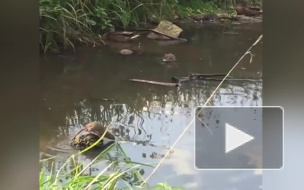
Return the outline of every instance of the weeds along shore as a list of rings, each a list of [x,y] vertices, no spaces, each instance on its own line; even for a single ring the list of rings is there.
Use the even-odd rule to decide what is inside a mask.
[[[218,13],[225,12],[226,8],[242,1],[234,0],[90,0],[40,0],[40,7],[39,11],[40,19],[40,48],[42,53],[53,52],[68,48],[75,48],[75,46],[80,44],[93,46],[102,44],[101,35],[112,29],[121,29],[126,30],[130,28],[144,27],[152,23],[156,23],[162,20],[167,20],[172,21],[176,18],[185,19],[189,19],[196,14],[205,13]],[[250,1],[246,0],[250,3],[257,3],[261,4],[261,0]]]

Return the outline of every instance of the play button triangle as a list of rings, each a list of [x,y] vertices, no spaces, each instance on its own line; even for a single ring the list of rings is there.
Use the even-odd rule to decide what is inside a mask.
[[[236,148],[254,139],[254,137],[245,133],[242,131],[232,126],[227,123],[226,122],[225,130],[226,128],[225,137],[225,153],[227,153]]]

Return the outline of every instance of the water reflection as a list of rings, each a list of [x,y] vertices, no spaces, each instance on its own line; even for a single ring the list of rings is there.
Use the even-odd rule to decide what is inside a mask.
[[[218,73],[226,73],[238,59],[240,52],[244,52],[252,43],[247,39],[258,35],[257,31],[245,30],[238,36],[221,35],[218,28],[210,30],[204,28],[196,30],[189,34],[192,41],[180,44],[161,44],[156,47],[154,42],[142,42],[143,49],[149,53],[126,58],[118,56],[111,51],[105,49],[83,50],[71,60],[67,61],[70,57],[44,59],[42,70],[43,81],[42,90],[40,129],[40,143],[41,151],[45,156],[58,155],[54,166],[57,170],[72,153],[77,151],[68,145],[68,141],[85,123],[96,121],[111,125],[110,130],[116,137],[123,150],[132,161],[155,164],[161,159],[191,120],[196,106],[203,105],[219,83],[218,81],[199,81],[184,84],[180,90],[169,87],[152,86],[147,84],[129,83],[128,78],[140,78],[151,80],[167,81],[173,76],[188,76],[189,72]],[[169,157],[149,182],[153,184],[166,180],[169,184],[184,186],[188,189],[230,189],[257,189],[261,182],[261,177],[256,175],[251,171],[213,171],[203,172],[194,169],[194,138],[192,127],[183,137]],[[232,81],[223,84],[209,103],[215,106],[262,106],[262,82]],[[108,154],[102,156],[87,170],[85,174],[96,175],[112,161],[120,161],[110,167],[108,173],[128,167],[124,162],[125,158],[122,152],[115,146]],[[232,75],[238,78],[257,78],[261,69],[261,46],[252,51],[256,54],[251,65],[246,59]],[[175,53],[181,65],[178,67],[166,68],[158,62],[164,53],[168,53],[168,47],[171,53]],[[101,150],[96,150],[80,156],[79,163],[87,164],[99,154]],[[123,178],[131,184],[137,184],[141,181],[133,176],[132,172],[127,172]],[[153,168],[141,166],[137,171],[146,178]],[[64,69],[54,63],[57,62],[70,62]],[[48,162],[43,166],[50,170],[52,163]],[[65,170],[71,169],[74,165],[68,165]],[[113,100],[102,100],[105,98]]]
[[[203,105],[215,88],[215,82],[201,82],[197,83],[187,84],[180,90],[170,89],[166,94],[156,89],[151,89],[149,94],[144,94],[137,93],[132,104],[122,104],[111,101],[98,101],[89,99],[85,99],[75,104],[72,108],[66,115],[66,128],[62,126],[58,128],[57,136],[52,138],[53,142],[52,146],[66,150],[67,146],[67,139],[69,139],[79,130],[81,125],[91,121],[97,121],[108,124],[112,123],[110,129],[121,143],[121,145],[128,154],[131,160],[138,162],[149,163],[159,161],[188,124],[193,116],[193,111],[196,106]],[[236,83],[226,82],[215,95],[211,102],[212,105],[219,106],[257,106],[262,104],[261,93],[261,83],[239,82]],[[194,144],[193,129],[186,134],[186,143],[179,145],[169,157],[170,161],[164,168],[175,171],[174,177],[182,176],[186,179],[191,176],[201,176],[201,172],[196,171],[193,167],[193,161]],[[81,160],[87,163],[98,155],[101,151],[95,151],[88,154],[84,154]],[[112,155],[102,159],[114,161],[122,157],[117,152]],[[98,172],[97,168],[105,167],[107,162],[91,167],[89,173]],[[144,176],[153,170],[149,168],[142,167],[139,169]],[[54,167],[59,167],[62,162],[58,161]],[[134,181],[132,177],[128,176],[125,178]],[[70,154],[66,154],[62,159],[67,158]],[[123,101],[123,97],[118,98]],[[118,168],[112,168],[113,171]]]

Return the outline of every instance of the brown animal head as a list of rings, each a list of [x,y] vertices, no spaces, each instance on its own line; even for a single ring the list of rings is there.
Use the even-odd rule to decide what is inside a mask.
[[[163,58],[163,61],[166,62],[171,62],[176,61],[176,58],[174,54],[170,53],[169,54],[165,54]]]
[[[86,131],[92,134],[94,134],[98,136],[99,137],[101,137],[104,133],[106,129],[106,128],[103,124],[96,122],[91,122],[87,124],[86,124],[83,129],[82,129],[69,141],[71,142],[77,135],[83,131]],[[115,140],[114,134],[113,136],[108,130],[107,133],[105,135],[106,138],[113,140]]]
[[[244,15],[246,11],[246,7],[244,5],[238,4],[234,6],[234,8],[237,13],[237,15]]]
[[[100,137],[103,135],[106,129],[106,128],[103,124],[96,122],[92,122],[85,125],[84,130],[89,132],[90,133],[94,134]],[[115,140],[115,138],[108,130],[107,133],[105,135],[106,138],[110,139]]]

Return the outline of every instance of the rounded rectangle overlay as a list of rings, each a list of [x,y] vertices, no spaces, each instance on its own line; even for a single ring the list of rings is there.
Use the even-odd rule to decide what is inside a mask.
[[[279,106],[258,106],[250,107],[238,106],[234,107],[216,106],[203,106],[195,108],[195,167],[199,170],[244,170],[267,169],[275,170],[283,168],[284,142],[284,109]]]

